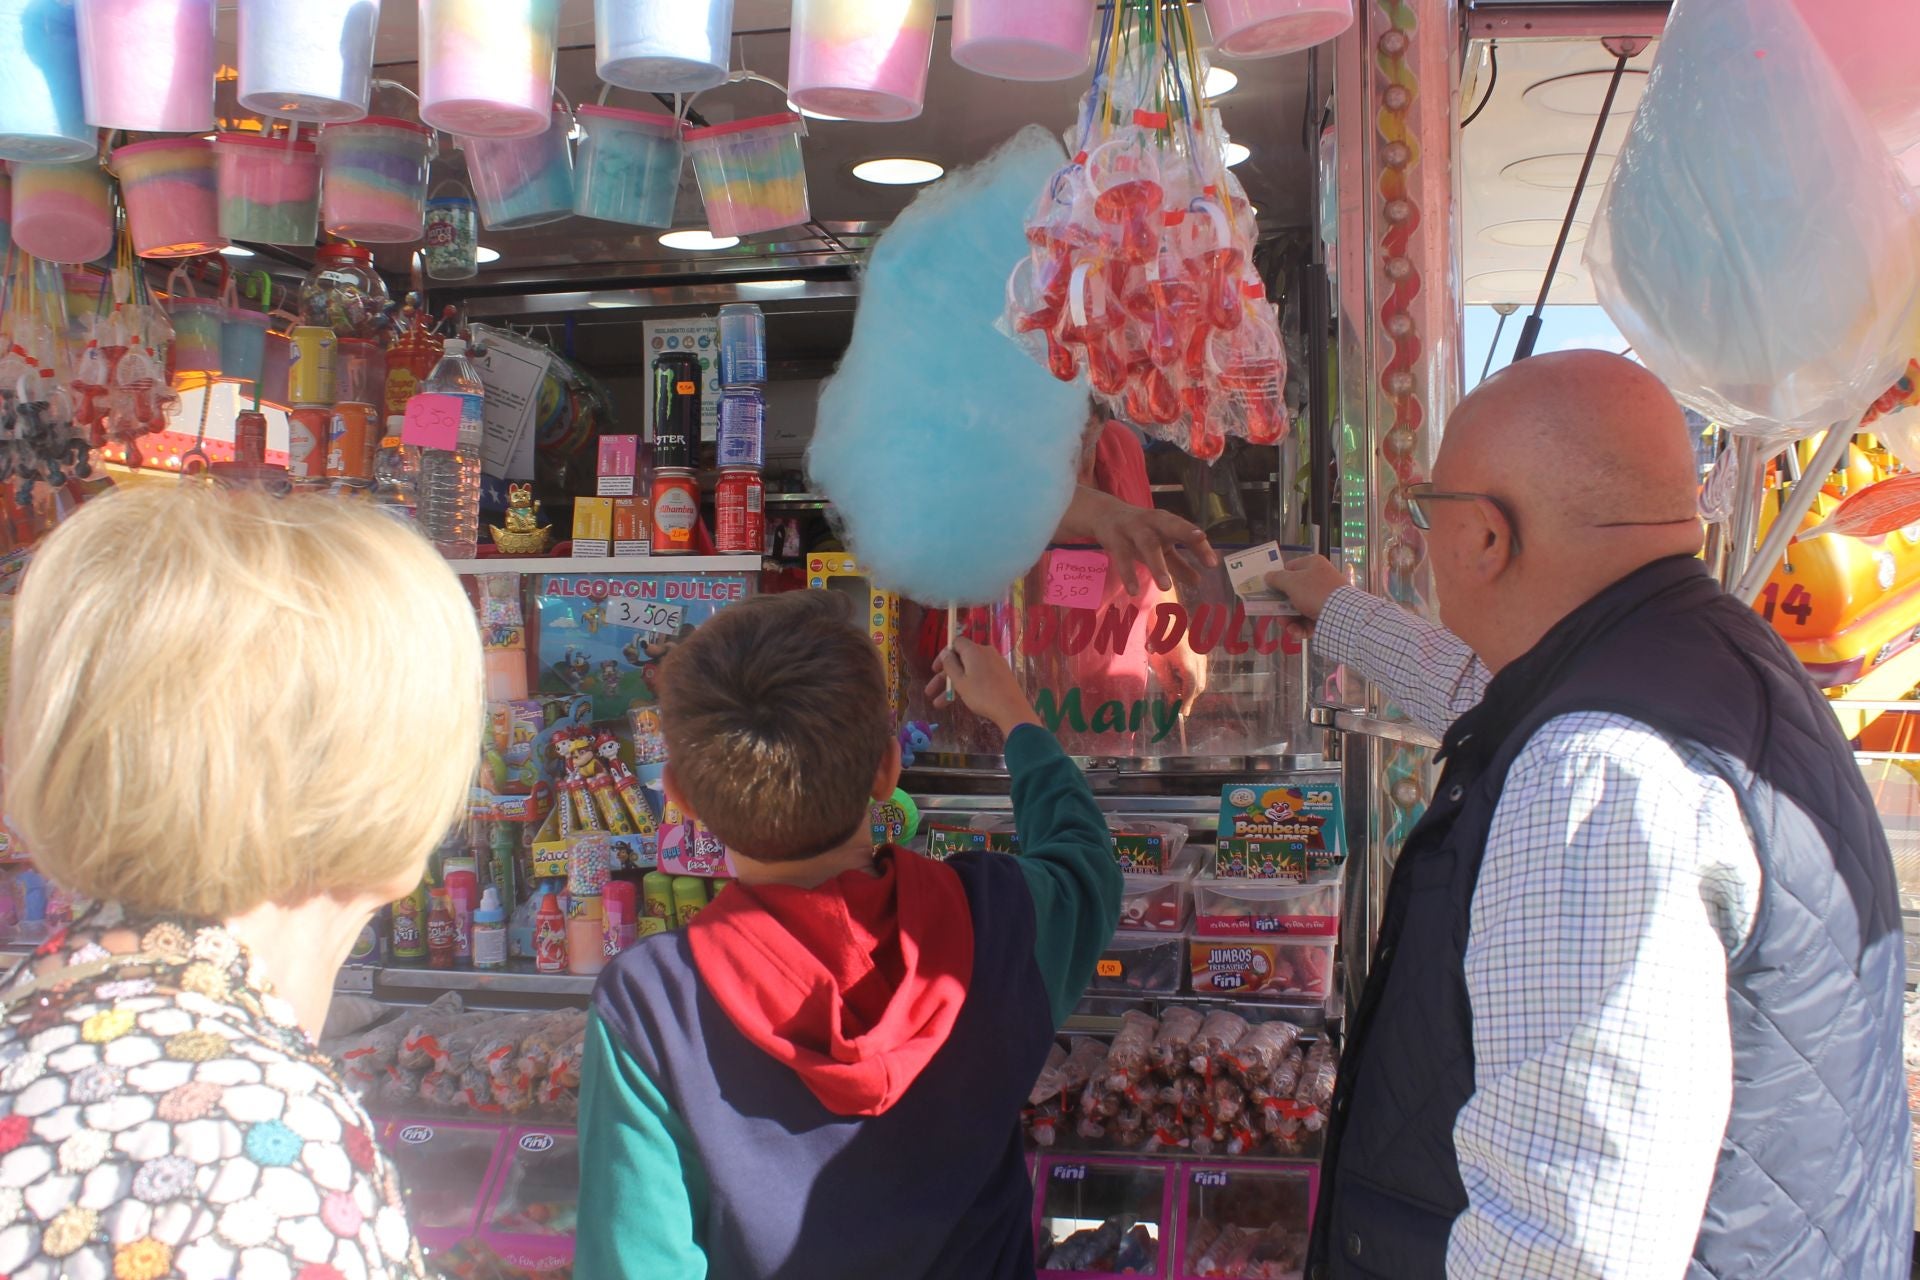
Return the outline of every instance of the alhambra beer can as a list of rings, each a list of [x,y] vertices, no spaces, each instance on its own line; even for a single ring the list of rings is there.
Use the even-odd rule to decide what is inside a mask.
[[[695,532],[700,516],[700,492],[694,472],[689,469],[669,468],[655,471],[652,486],[651,509],[651,554],[656,556],[691,554],[695,547]]]

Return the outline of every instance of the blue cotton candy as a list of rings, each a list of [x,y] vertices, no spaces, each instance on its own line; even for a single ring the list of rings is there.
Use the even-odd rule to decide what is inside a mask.
[[[1041,557],[1072,495],[1088,398],[1083,385],[1061,383],[996,326],[1004,308],[1006,279],[1028,250],[1023,226],[1039,194],[1065,161],[1060,144],[1037,125],[1022,131],[984,162],[927,187],[878,242],[870,259],[848,354],[821,394],[816,434],[808,459],[813,485],[836,504],[849,549],[879,586],[929,605],[974,604],[998,600]]]

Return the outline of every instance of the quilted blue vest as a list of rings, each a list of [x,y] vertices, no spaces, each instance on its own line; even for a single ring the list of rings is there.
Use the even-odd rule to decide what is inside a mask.
[[[1464,968],[1472,901],[1484,844],[1508,769],[1533,732],[1552,718],[1581,710],[1618,713],[1719,756],[1754,834],[1764,885],[1750,938],[1729,960],[1728,989],[1735,1081],[1729,1122],[1687,1279],[1908,1280],[1913,1234],[1913,1185],[1902,1049],[1903,944],[1893,866],[1879,818],[1832,712],[1779,638],[1688,557],[1648,564],[1578,609],[1492,682],[1482,703],[1448,731],[1434,804],[1406,841],[1393,873],[1367,988],[1349,1027],[1307,1273],[1315,1278],[1443,1278],[1451,1225],[1467,1206],[1452,1135],[1456,1118],[1475,1090],[1472,1025]]]

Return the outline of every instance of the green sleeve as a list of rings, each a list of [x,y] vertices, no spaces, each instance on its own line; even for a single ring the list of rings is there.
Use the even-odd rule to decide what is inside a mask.
[[[708,1180],[683,1121],[671,1111],[659,1089],[595,1011],[590,1020],[582,1072],[579,1121],[580,1193],[574,1274],[594,1280],[705,1280],[709,1270],[701,1239],[708,1197]]]
[[[1035,953],[1056,1025],[1063,1024],[1082,997],[1101,954],[1114,934],[1119,918],[1122,878],[1113,854],[1111,834],[1086,779],[1051,734],[1036,725],[1017,726],[1006,743],[1006,759],[1012,778],[1012,803],[1021,852],[1020,865],[1033,899],[1036,919]]]

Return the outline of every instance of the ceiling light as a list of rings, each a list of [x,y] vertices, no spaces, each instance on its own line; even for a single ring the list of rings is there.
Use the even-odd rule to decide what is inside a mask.
[[[483,265],[497,262],[502,256],[500,251],[487,246],[482,245],[476,247],[475,254],[476,263]]]
[[[903,157],[892,157],[869,160],[855,165],[852,170],[853,175],[863,181],[881,185],[917,185],[931,182],[941,177],[945,171],[941,165],[927,160]]]
[[[740,243],[738,237],[715,237],[706,229],[686,229],[662,234],[658,239],[660,244],[669,248],[688,251],[716,251],[729,249]]]
[[[741,290],[775,292],[804,287],[807,282],[799,279],[780,279],[778,280],[755,280],[738,282],[735,287]]]
[[[1219,66],[1211,66],[1207,71],[1203,85],[1203,96],[1209,99],[1217,98],[1231,91],[1237,86],[1239,79],[1236,73]]]
[[[1250,154],[1249,148],[1238,142],[1229,141],[1224,144],[1223,153],[1224,164],[1229,168],[1237,166],[1249,158]]]
[[[235,258],[250,258],[255,256],[255,252],[251,249],[240,245],[229,245],[220,250],[222,255]]]

